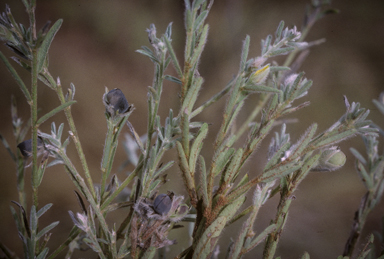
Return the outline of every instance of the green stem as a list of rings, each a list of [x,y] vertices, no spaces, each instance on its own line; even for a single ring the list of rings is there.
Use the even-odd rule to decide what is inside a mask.
[[[93,197],[96,197],[96,193],[94,189],[93,181],[91,177],[85,156],[79,138],[75,125],[71,111],[71,107],[70,106],[64,109],[64,111],[72,134],[71,136],[73,140],[78,154],[82,165],[87,182]],[[56,90],[57,88],[56,92],[58,96],[61,103],[62,105],[66,102],[64,94],[62,89],[61,84],[57,84],[57,86],[53,81],[54,85],[56,85]],[[50,75],[46,78],[52,78]],[[50,81],[52,84],[51,80]]]
[[[224,140],[227,135],[228,131],[231,127],[230,123],[231,121],[233,122],[232,118],[240,93],[240,87],[242,83],[242,79],[243,79],[241,75],[238,75],[231,93],[230,92],[229,100],[225,109],[225,112],[223,116],[223,120],[214,145],[215,147],[215,153],[219,147],[220,149],[220,147]]]
[[[108,166],[111,161],[113,146],[113,142],[115,127],[113,122],[113,118],[111,118],[107,120],[108,124],[108,130],[106,139],[105,144],[102,161],[102,169],[101,167],[102,174],[101,195],[102,198],[105,190],[106,181],[109,175],[108,170]]]
[[[152,138],[153,135],[156,131],[156,120],[162,93],[164,76],[164,72],[166,68],[165,65],[166,54],[162,52],[160,60],[160,64],[155,67],[155,79],[153,83],[153,87],[156,91],[156,94],[151,94],[148,100],[148,117],[147,134],[146,151],[141,172],[139,176],[142,182],[141,186],[144,187],[148,185],[145,181],[152,180],[146,174],[152,169],[148,167],[151,154]],[[138,187],[141,188],[139,195],[144,195],[144,188]]]
[[[246,120],[238,130],[236,130],[236,135],[231,140],[228,145],[228,146],[232,146],[232,144],[236,142],[249,128],[250,123],[253,122],[256,117],[264,107],[269,99],[270,95],[271,94],[261,94],[260,97],[260,99],[257,105],[252,112],[248,117]]]
[[[67,248],[70,243],[83,231],[76,226],[74,226],[71,231],[69,235],[69,236],[66,241],[59,246],[47,259],[52,259],[59,255],[63,250]]]
[[[121,192],[137,175],[140,170],[142,169],[143,165],[143,161],[140,161],[133,172],[122,182],[119,186],[103,203],[101,207],[101,210],[104,210]]]
[[[149,181],[146,181],[143,185],[142,195],[146,197],[146,196],[150,195],[149,190],[150,192],[150,187],[153,179],[153,175],[156,171],[157,167],[158,168],[160,161],[162,158],[166,150],[162,145],[157,152],[156,150],[156,155],[152,164],[152,167],[147,169],[147,173],[148,173],[147,179],[149,179]]]
[[[105,236],[109,237],[109,233],[108,226],[98,204],[96,202],[90,191],[85,183],[84,179],[81,176],[77,171],[76,169],[68,157],[63,150],[57,150],[57,152],[61,159],[62,159],[75,183],[75,184],[83,194],[88,202],[89,202],[96,215],[99,220],[100,225],[104,232]]]
[[[37,50],[33,48],[32,53],[33,58],[32,63],[32,85],[31,89],[32,99],[31,115],[32,133],[32,152],[33,156],[32,161],[32,179],[33,199],[33,203],[37,209],[38,207],[38,180],[39,178],[38,173],[37,150],[37,129],[38,131],[37,124],[37,77],[38,73],[37,68]]]
[[[197,108],[191,113],[190,118],[191,119],[202,112],[203,110],[219,100],[229,92],[231,88],[234,81],[234,79],[232,79],[223,90],[218,93],[199,107]]]
[[[378,203],[377,200],[380,200],[381,197],[378,197],[379,189],[382,184],[383,180],[380,181],[378,181],[374,187],[368,190],[368,192],[363,196],[361,200],[359,209],[355,213],[354,221],[352,227],[350,235],[345,245],[343,256],[347,256],[352,257],[356,245],[364,228],[365,223],[368,216]]]

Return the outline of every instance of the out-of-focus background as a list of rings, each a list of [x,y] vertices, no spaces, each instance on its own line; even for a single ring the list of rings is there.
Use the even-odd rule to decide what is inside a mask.
[[[93,177],[98,182],[100,178],[100,163],[106,130],[102,97],[105,87],[122,89],[128,100],[137,107],[129,119],[140,135],[145,133],[147,111],[146,106],[147,86],[152,84],[153,67],[149,59],[135,52],[143,45],[149,46],[146,30],[152,22],[156,25],[159,37],[164,31],[169,22],[173,22],[173,43],[181,62],[185,34],[183,26],[183,1],[177,0],[149,1],[96,1],[72,0],[60,1],[38,0],[36,15],[39,29],[49,20],[54,21],[63,17],[64,22],[51,47],[50,54],[50,72],[55,77],[59,76],[64,88],[68,88],[71,82],[76,86],[76,104],[71,108]],[[308,95],[301,100],[311,101],[310,106],[290,116],[298,119],[300,123],[290,124],[286,127],[293,142],[299,138],[310,124],[318,122],[320,132],[333,124],[345,111],[343,95],[371,110],[370,118],[384,128],[383,117],[372,103],[384,89],[384,14],[384,1],[352,1],[334,1],[332,6],[340,10],[340,14],[327,16],[315,25],[307,40],[328,39],[324,44],[314,47],[301,68],[314,83]],[[306,251],[314,258],[335,258],[342,253],[349,234],[354,214],[365,191],[363,185],[354,169],[354,159],[348,148],[353,146],[364,154],[364,147],[359,136],[340,145],[348,158],[347,164],[339,171],[326,173],[311,173],[301,185],[292,204],[287,224],[276,253],[286,259],[298,258]],[[262,1],[240,0],[216,0],[208,20],[210,32],[199,70],[205,81],[200,97],[199,105],[224,87],[237,71],[242,42],[247,34],[251,37],[250,58],[260,55],[260,40],[275,31],[281,19],[289,26],[296,25],[300,29],[307,0],[280,0]],[[53,231],[50,243],[51,251],[66,239],[72,224],[67,210],[80,211],[73,193],[74,187],[61,165],[48,169],[39,192],[41,206],[51,202],[55,205],[42,218],[41,227],[59,219],[60,223]],[[21,255],[21,244],[9,208],[11,200],[17,200],[15,169],[4,147],[0,146],[0,241]],[[15,150],[10,113],[11,95],[17,99],[19,115],[26,121],[29,117],[29,110],[23,95],[2,62],[0,68],[0,131]],[[209,158],[215,130],[220,124],[221,114],[225,101],[223,100],[208,109],[205,114],[196,118],[212,123],[209,136],[205,143],[207,150],[204,154]],[[178,109],[178,85],[168,81],[164,87],[161,114],[163,122],[170,108]],[[39,102],[42,115],[60,103],[52,90],[40,83],[39,90]],[[384,215],[384,205],[383,200],[368,219],[361,241],[365,241],[370,232],[381,229],[381,219]],[[278,197],[274,197],[260,212],[255,231],[261,231],[275,215]],[[265,161],[268,139],[243,170],[251,175],[258,174]],[[28,25],[28,20],[21,1],[9,0],[0,0],[0,10],[5,10],[5,3],[9,4],[16,20]],[[172,180],[162,188],[183,194],[182,182],[176,165],[167,173]],[[175,230],[170,237],[179,239],[180,244],[173,247],[170,257],[188,246],[184,230]],[[241,225],[237,224],[225,231],[220,245],[224,255],[229,243],[229,237],[236,237]],[[115,163],[115,170],[127,158],[120,144]],[[53,119],[57,123],[66,122],[62,114],[42,125],[41,130],[48,132]],[[262,245],[250,253],[244,258],[261,258]],[[77,167],[81,169],[72,144],[68,151]],[[251,98],[239,120],[244,118],[256,99]],[[18,68],[20,74],[28,85],[30,78],[28,73]],[[7,57],[14,56],[3,44],[0,49]],[[74,258],[91,256],[89,252],[77,252]],[[111,222],[123,216],[126,211],[112,215]],[[128,169],[118,174],[119,179],[123,179]],[[29,186],[30,168],[27,172],[26,185]],[[175,158],[169,155],[168,160]],[[171,67],[169,73],[174,73]]]

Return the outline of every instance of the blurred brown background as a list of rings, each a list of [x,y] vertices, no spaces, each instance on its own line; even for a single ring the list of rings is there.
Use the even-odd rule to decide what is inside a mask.
[[[48,20],[54,21],[63,17],[64,22],[51,47],[50,56],[50,71],[55,78],[59,75],[64,89],[72,82],[76,85],[76,103],[73,107],[73,113],[90,168],[96,182],[100,179],[100,163],[106,130],[103,105],[101,99],[105,87],[122,89],[130,103],[134,103],[136,109],[130,119],[139,134],[144,134],[146,125],[146,87],[152,83],[153,66],[149,59],[135,52],[142,45],[149,45],[145,29],[154,22],[160,37],[169,22],[173,22],[173,43],[181,62],[184,40],[183,15],[183,0],[141,1],[78,1],[72,0],[60,1],[38,0],[36,13],[39,29]],[[308,36],[308,41],[327,38],[326,43],[313,48],[302,69],[306,72],[306,77],[315,81],[307,97],[302,98],[311,102],[309,107],[294,114],[300,123],[287,125],[293,142],[299,138],[311,123],[318,122],[320,132],[333,124],[345,111],[342,95],[346,94],[350,102],[354,101],[371,110],[370,118],[384,128],[383,118],[372,103],[384,89],[384,14],[384,1],[353,1],[334,1],[332,6],[342,11],[337,15],[331,15],[319,21]],[[311,173],[296,192],[296,199],[292,204],[288,221],[276,254],[286,259],[299,257],[307,250],[312,258],[335,258],[341,254],[349,234],[354,213],[365,190],[353,166],[354,160],[349,148],[353,146],[364,152],[361,139],[357,137],[341,145],[348,158],[347,166],[337,172],[325,173]],[[260,40],[275,31],[280,20],[284,20],[288,26],[300,27],[307,0],[273,0],[269,1],[233,0],[216,0],[208,20],[210,33],[199,71],[205,79],[199,105],[223,87],[237,71],[242,42],[248,33],[251,37],[250,58],[260,54]],[[60,223],[54,230],[50,243],[51,251],[66,238],[72,224],[67,211],[80,211],[73,193],[74,186],[60,165],[47,170],[40,191],[40,206],[53,202],[53,207],[43,216],[41,226],[60,219]],[[21,243],[9,210],[10,200],[17,200],[15,169],[5,149],[0,146],[0,241],[15,251],[21,250]],[[1,62],[0,67],[0,131],[12,145],[17,146],[13,139],[10,111],[10,96],[14,95],[18,103],[19,115],[26,121],[29,117],[29,109],[21,92]],[[209,157],[215,130],[219,126],[224,100],[207,110],[205,115],[196,119],[211,122],[210,137],[205,144],[205,155]],[[178,109],[178,86],[166,81],[162,102],[164,106],[161,112],[163,122],[170,108]],[[39,84],[39,103],[43,114],[58,105],[57,97],[47,86]],[[384,215],[384,205],[383,200],[369,218],[361,241],[365,241],[369,232],[381,229],[381,219]],[[256,231],[263,229],[274,216],[278,200],[276,196],[262,208]],[[268,139],[243,170],[251,175],[257,174],[265,161],[265,149]],[[21,1],[9,0],[0,0],[0,9],[4,10],[7,2],[17,20],[27,25],[28,20]],[[173,180],[163,188],[182,194],[182,188],[174,190],[174,186],[182,186],[178,169],[175,165],[168,174]],[[235,238],[240,227],[240,223],[225,231],[220,250],[227,250],[230,235]],[[115,162],[115,170],[124,161],[125,155],[121,144]],[[179,238],[180,244],[173,247],[172,255],[187,247],[187,243]],[[261,258],[262,245],[244,258]],[[28,84],[30,80],[28,73],[18,68],[20,74]],[[8,58],[14,54],[2,45],[0,49]],[[66,121],[62,114],[53,119],[58,124]],[[184,234],[185,230],[174,230],[173,238]],[[86,252],[75,254],[74,258],[91,256]],[[48,133],[51,120],[40,128]],[[254,99],[250,98],[246,109],[250,109]],[[111,221],[122,215],[117,213],[110,217]],[[28,169],[26,185],[29,185],[30,173]],[[73,143],[67,153],[74,152]],[[75,165],[81,168],[74,154]],[[125,173],[119,173],[119,179],[123,179]],[[246,110],[239,119],[245,118]],[[171,67],[167,73],[174,73]]]

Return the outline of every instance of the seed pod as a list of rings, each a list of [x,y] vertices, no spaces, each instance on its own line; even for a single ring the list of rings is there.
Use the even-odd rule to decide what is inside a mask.
[[[154,206],[154,210],[159,214],[164,216],[165,215],[169,212],[172,206],[172,200],[170,196],[166,194],[160,194],[155,198],[153,208]]]
[[[109,116],[114,116],[120,114],[126,113],[127,112],[129,108],[129,104],[121,90],[117,88],[116,88],[112,90],[105,94],[104,93],[103,99],[106,109],[106,111],[111,115]]]
[[[263,84],[266,80],[270,72],[270,65],[268,64],[254,72],[250,77],[251,82],[256,85],[258,85]]]
[[[22,155],[26,158],[30,157],[32,154],[32,139],[28,139],[18,144],[17,147],[20,151]],[[40,150],[41,151],[44,145],[42,140],[39,136],[37,139],[37,146],[38,154]]]

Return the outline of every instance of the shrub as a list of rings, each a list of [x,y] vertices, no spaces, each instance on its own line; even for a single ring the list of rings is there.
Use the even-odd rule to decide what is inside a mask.
[[[55,79],[49,69],[48,55],[50,47],[63,22],[59,20],[36,31],[35,1],[23,0],[30,22],[29,28],[16,22],[8,6],[0,18],[1,40],[17,55],[11,59],[31,74],[31,86],[28,88],[16,69],[1,52],[0,57],[22,91],[31,110],[29,123],[25,123],[18,117],[15,101],[12,106],[12,118],[17,151],[2,137],[3,143],[16,165],[18,197],[11,209],[23,245],[25,258],[58,258],[66,251],[68,259],[78,249],[89,247],[101,258],[153,258],[157,253],[164,258],[168,256],[164,248],[178,243],[169,237],[169,232],[181,227],[189,228],[191,241],[188,248],[178,247],[178,258],[219,258],[218,242],[226,228],[238,221],[242,222],[227,251],[220,251],[228,258],[241,258],[264,241],[263,258],[274,258],[277,246],[288,218],[288,214],[298,186],[311,171],[332,171],[340,169],[346,161],[346,156],[337,145],[342,141],[358,135],[362,137],[367,148],[366,157],[354,149],[350,149],[356,158],[356,168],[367,189],[355,217],[350,237],[347,241],[343,255],[351,257],[367,216],[379,202],[384,190],[384,156],[378,154],[378,133],[382,131],[367,118],[370,111],[344,97],[345,112],[333,125],[318,133],[318,125],[313,122],[297,141],[292,141],[286,130],[285,116],[308,106],[308,101],[300,102],[313,85],[299,69],[309,49],[323,41],[304,42],[305,37],[315,22],[334,10],[326,8],[326,3],[314,1],[308,9],[301,33],[294,27],[286,27],[282,20],[273,35],[268,35],[261,43],[262,47],[259,56],[249,57],[250,37],[246,36],[243,43],[238,71],[224,88],[200,105],[198,100],[204,81],[199,71],[202,54],[207,42],[209,26],[205,23],[214,1],[185,0],[185,23],[186,37],[183,63],[177,55],[172,44],[172,22],[160,37],[152,23],[147,31],[151,47],[143,46],[138,52],[151,60],[154,66],[153,84],[149,86],[147,98],[148,108],[146,133],[141,137],[129,119],[132,113],[139,112],[121,89],[106,89],[101,99],[105,106],[107,130],[101,162],[101,179],[99,184],[90,171],[73,117],[71,108],[75,103],[75,85],[71,83],[65,94],[59,78]],[[76,212],[68,211],[74,225],[64,243],[50,252],[48,248],[50,233],[60,222],[56,221],[44,227],[39,225],[39,218],[50,209],[52,204],[40,206],[40,188],[46,169],[63,166],[74,186],[80,209]],[[225,107],[219,117],[221,121],[212,148],[205,141],[212,128],[209,123],[195,118],[221,99],[226,99]],[[170,108],[166,119],[160,117],[159,112],[164,85],[167,80],[179,86],[179,107],[175,112]],[[129,161],[133,168],[126,177],[119,175],[113,169],[120,134],[125,129],[130,133],[123,144]],[[258,233],[253,230],[260,208],[273,197],[279,195],[279,201],[276,214],[268,226]],[[60,103],[52,111],[38,113],[38,91],[43,87],[38,84],[44,84],[57,94]],[[244,165],[254,157],[256,153],[267,156],[267,160],[260,172],[244,172]],[[168,177],[168,169],[178,167],[185,192],[185,197],[169,187],[175,180]],[[68,126],[52,124],[50,133],[40,131],[40,126],[59,113],[65,113]],[[357,258],[373,258],[375,254],[372,235]],[[252,95],[259,99],[244,120],[239,119],[245,105]],[[27,170],[31,171],[32,204],[28,206],[28,193],[24,185]],[[82,167],[81,172],[73,161],[72,155],[67,154],[69,145],[74,145]],[[259,150],[260,144],[272,131],[276,131],[264,153]],[[112,222],[107,217],[117,210],[124,210],[125,216]],[[6,258],[15,258],[13,253],[1,242],[1,248]],[[384,114],[384,98],[373,101],[378,109]],[[160,188],[169,181],[168,193],[159,193]],[[287,56],[281,66],[273,58]],[[176,156],[170,159],[165,155],[176,149]],[[64,136],[64,127],[69,127],[68,136]],[[31,138],[26,136],[31,128]],[[174,67],[170,75],[168,67]],[[302,258],[310,258],[306,252]]]

